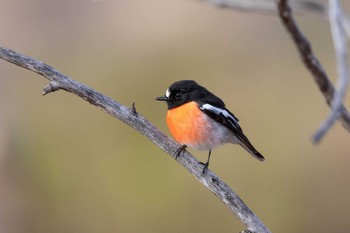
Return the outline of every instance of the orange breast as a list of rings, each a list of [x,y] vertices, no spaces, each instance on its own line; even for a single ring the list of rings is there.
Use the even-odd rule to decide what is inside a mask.
[[[205,142],[205,137],[208,132],[208,129],[205,123],[206,119],[196,103],[194,102],[190,102],[176,108],[168,110],[167,113],[166,119],[168,127],[175,140],[181,144],[185,144],[196,148],[199,143],[200,145],[204,139]]]

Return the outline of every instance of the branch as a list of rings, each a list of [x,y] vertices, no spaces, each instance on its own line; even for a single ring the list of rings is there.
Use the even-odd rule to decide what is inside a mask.
[[[199,1],[207,2],[211,4],[216,5],[222,8],[226,8],[248,12],[263,14],[277,14],[278,12],[276,5],[276,0],[196,0]],[[290,4],[296,14],[306,15],[307,14],[312,14],[320,17],[324,20],[329,20],[328,13],[329,10],[326,5],[316,0],[291,0]],[[343,26],[345,29],[347,37],[350,41],[350,17],[345,16],[343,19]]]
[[[285,27],[292,37],[299,52],[301,56],[303,62],[307,69],[309,70],[323,95],[327,103],[331,108],[335,92],[334,88],[322,66],[318,60],[315,56],[312,51],[311,46],[307,39],[300,30],[297,25],[293,17],[291,9],[288,4],[288,0],[279,0],[278,6],[280,19]],[[339,109],[339,119],[346,130],[350,131],[350,116],[343,104],[340,104]]]
[[[332,32],[336,50],[338,63],[338,92],[335,92],[334,88],[322,66],[318,60],[314,55],[312,51],[311,46],[307,39],[299,29],[292,15],[291,8],[288,4],[288,0],[279,0],[278,8],[275,7],[276,0],[200,0],[207,2],[226,8],[238,10],[249,11],[261,13],[274,13],[278,12],[281,19],[285,27],[292,37],[298,49],[304,64],[311,73],[320,90],[323,94],[327,103],[333,110],[331,114],[319,129],[313,138],[314,142],[319,142],[323,136],[338,118],[346,130],[350,131],[350,115],[342,103],[348,83],[347,56],[346,36],[350,39],[350,19],[342,15],[340,10],[340,6],[333,6],[337,4],[334,3],[330,13],[329,20],[332,26]],[[297,1],[290,1],[296,13],[305,13],[310,12],[315,13],[327,19],[328,10],[326,6],[317,2],[310,0],[303,0]],[[335,17],[339,17],[337,20]]]
[[[9,49],[0,46],[0,58],[14,64],[39,74],[43,76],[51,82],[44,88],[43,95],[62,89],[80,97],[107,113],[125,123],[139,132],[175,159],[176,152],[180,145],[169,138],[140,114],[136,112],[134,103],[132,108],[127,107],[96,91],[91,88],[69,78],[50,66],[42,62],[21,54]],[[243,202],[233,190],[216,175],[209,170],[202,176],[202,167],[194,156],[186,151],[178,157],[177,161],[193,175],[201,183],[220,199],[240,220],[247,228],[250,232],[268,233],[270,232],[258,218]]]
[[[337,84],[337,90],[333,99],[332,106],[332,110],[328,117],[318,130],[314,136],[314,141],[319,142],[325,134],[333,125],[337,119],[340,113],[342,105],[343,100],[345,96],[349,81],[348,63],[347,44],[346,34],[344,26],[344,17],[341,8],[339,0],[329,0],[329,14],[332,36],[334,44],[336,54],[338,79]]]
[[[259,13],[266,14],[273,14],[277,13],[276,5],[275,0],[199,0],[204,1],[216,5],[220,7],[227,8],[249,12]],[[326,7],[322,4],[318,2],[310,0],[301,0],[297,1],[293,1],[291,2],[293,9],[295,9],[297,13],[313,13],[321,16],[327,19],[327,11]]]

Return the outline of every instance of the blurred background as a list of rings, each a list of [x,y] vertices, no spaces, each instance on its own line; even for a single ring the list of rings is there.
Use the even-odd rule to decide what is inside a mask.
[[[312,144],[311,137],[329,113],[329,109],[308,71],[303,66],[294,45],[277,17],[222,9],[199,1],[185,0],[116,1],[106,0],[0,0],[0,44],[45,62],[72,78],[93,88],[128,106],[135,102],[138,111],[168,135],[165,119],[166,107],[164,103],[154,101],[154,97],[162,95],[171,82],[183,79],[193,79],[220,96],[239,119],[246,134],[267,160],[262,164],[238,146],[226,145],[213,151],[210,168],[231,186],[272,232],[350,232],[350,205],[348,201],[350,193],[350,135],[337,123],[319,145]],[[49,82],[41,76],[0,60],[0,233],[59,233],[200,232],[237,232],[245,228],[226,207],[168,155],[134,130],[75,96],[63,91],[56,92],[42,97],[42,88]],[[312,43],[315,52],[331,78],[335,82],[335,60],[328,22],[316,17],[298,17],[298,23]],[[201,162],[207,158],[207,153],[190,150]]]

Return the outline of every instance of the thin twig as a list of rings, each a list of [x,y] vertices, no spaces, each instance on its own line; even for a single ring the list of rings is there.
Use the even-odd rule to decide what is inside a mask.
[[[328,105],[331,107],[335,90],[332,84],[322,66],[318,60],[313,53],[310,44],[298,27],[293,17],[291,9],[288,4],[288,0],[279,0],[278,6],[280,19],[281,19],[283,24],[292,37],[296,45],[301,56],[303,62],[312,75],[319,88],[321,92],[324,96]],[[348,112],[342,103],[340,107],[339,119],[346,130],[350,131],[350,116]]]
[[[39,74],[43,76],[49,80],[51,85],[45,86],[44,94],[61,89],[71,93],[80,97],[112,116],[117,118],[136,130],[154,143],[163,150],[175,159],[177,149],[181,146],[169,138],[140,114],[135,114],[133,109],[127,107],[96,91],[91,88],[69,78],[50,66],[42,62],[21,54],[9,49],[0,46],[0,58],[14,64]],[[197,159],[186,151],[176,159],[185,168],[201,183],[220,199],[240,220],[247,227],[249,231],[259,233],[268,233],[270,232],[259,219],[243,202],[231,188],[215,174],[208,170],[205,175],[202,175],[202,167]]]
[[[132,112],[134,115],[138,114],[136,109],[136,105],[134,101],[132,104],[132,109],[131,107]]]
[[[249,12],[265,14],[277,14],[276,4],[275,0],[199,0],[206,2],[216,5],[223,8],[229,8],[242,11]],[[297,1],[292,1],[292,7],[297,11],[295,12],[303,14],[306,13],[313,13],[327,19],[327,9],[322,3],[314,1],[308,0],[299,0]]]
[[[328,117],[315,134],[313,138],[315,142],[319,142],[326,133],[333,125],[337,119],[340,113],[343,100],[345,96],[349,81],[348,63],[347,44],[346,34],[344,26],[344,17],[341,8],[339,0],[329,0],[329,18],[334,46],[336,55],[337,65],[338,80],[337,81],[337,90],[335,93],[332,104],[332,110]]]
[[[256,13],[261,14],[275,14],[279,11],[276,8],[276,0],[198,0],[219,6],[221,8],[227,8],[240,11]],[[324,20],[329,20],[329,10],[326,5],[316,0],[294,0],[289,2],[295,14],[306,15],[311,14],[320,17]],[[343,25],[345,29],[346,33],[348,39],[350,39],[350,17],[344,16],[343,20]]]

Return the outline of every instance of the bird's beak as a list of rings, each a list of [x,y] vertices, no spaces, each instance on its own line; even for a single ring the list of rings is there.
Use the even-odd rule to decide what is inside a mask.
[[[169,98],[165,96],[160,96],[162,97],[158,97],[154,100],[162,101],[166,101],[170,99]]]

